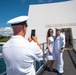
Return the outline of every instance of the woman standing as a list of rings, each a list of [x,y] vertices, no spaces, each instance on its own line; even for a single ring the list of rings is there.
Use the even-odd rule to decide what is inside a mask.
[[[50,68],[50,71],[54,71],[53,67],[52,69],[55,59],[55,55],[54,48],[54,41],[53,30],[52,29],[48,29],[47,34],[47,38],[46,38],[48,50],[46,54],[46,59],[48,60]]]

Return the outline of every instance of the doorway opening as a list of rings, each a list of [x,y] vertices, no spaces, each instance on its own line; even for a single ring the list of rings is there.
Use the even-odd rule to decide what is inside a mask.
[[[73,42],[72,32],[71,28],[62,28],[61,31],[65,36],[65,40],[66,44],[65,46],[66,48],[70,48],[71,47],[72,49],[73,45],[72,40]]]

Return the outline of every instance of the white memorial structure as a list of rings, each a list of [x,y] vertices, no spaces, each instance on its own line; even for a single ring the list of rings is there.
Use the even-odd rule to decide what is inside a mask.
[[[76,0],[71,0],[73,1],[68,1],[62,2],[52,3],[42,4],[30,5],[29,10],[28,17],[29,15],[28,26],[29,24],[27,31],[26,38],[30,36],[31,32],[31,29],[36,29],[36,33],[38,37],[39,43],[43,43],[46,42],[46,37],[47,31],[50,27],[51,28],[54,30],[54,35],[55,33],[55,28],[61,28],[61,29],[65,36],[67,44],[68,44],[69,40],[76,39]],[[70,41],[71,43],[73,42],[71,41]]]

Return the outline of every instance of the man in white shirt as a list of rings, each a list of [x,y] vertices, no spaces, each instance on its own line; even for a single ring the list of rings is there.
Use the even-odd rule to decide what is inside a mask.
[[[8,21],[7,23],[12,25],[13,31],[14,33],[12,37],[11,35],[11,37],[3,46],[3,51],[2,51],[4,59],[6,66],[7,75],[35,75],[35,71],[34,66],[33,64],[34,60],[35,59],[39,61],[41,60],[38,58],[42,58],[43,54],[42,50],[36,38],[34,37],[32,37],[32,38],[34,42],[31,42],[31,44],[28,40],[27,41],[24,37],[26,33],[27,25],[26,21],[28,18],[28,16],[20,16],[18,17],[17,17]]]
[[[64,71],[63,69],[64,63],[63,59],[63,55],[65,44],[65,37],[62,33],[61,35],[61,29],[60,28],[56,28],[56,36],[54,44],[55,43],[54,45],[56,57],[57,62],[57,66],[58,74],[56,75],[62,75]]]

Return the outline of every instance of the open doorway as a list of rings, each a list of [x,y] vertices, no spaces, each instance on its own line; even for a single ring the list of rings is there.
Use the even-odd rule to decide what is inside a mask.
[[[72,31],[71,28],[62,28],[61,31],[65,36],[66,46],[65,45],[66,48],[71,47],[73,47],[72,41],[73,41],[72,35]]]

